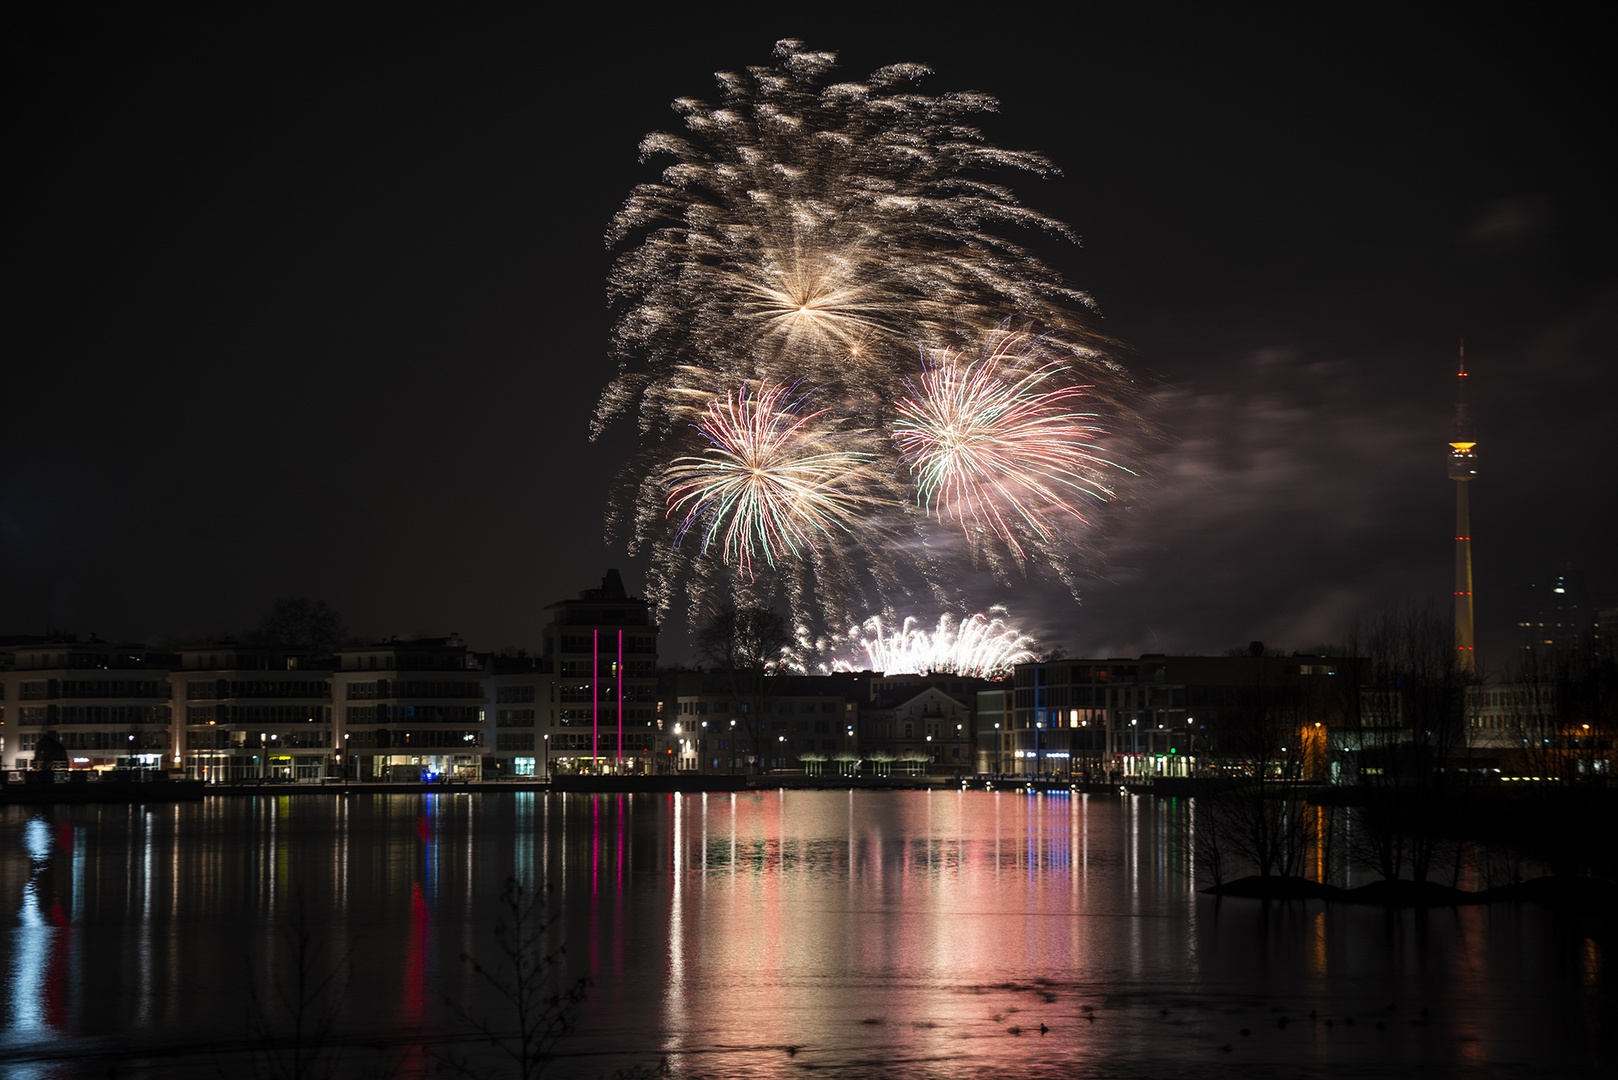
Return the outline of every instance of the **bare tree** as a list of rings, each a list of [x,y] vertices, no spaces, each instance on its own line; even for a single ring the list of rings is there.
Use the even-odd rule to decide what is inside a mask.
[[[1345,730],[1349,772],[1359,789],[1350,857],[1392,882],[1407,876],[1420,885],[1434,870],[1441,847],[1455,838],[1450,824],[1460,816],[1462,800],[1468,795],[1471,772],[1467,767],[1466,706],[1470,675],[1457,660],[1451,624],[1430,605],[1413,605],[1388,611],[1351,629],[1351,647],[1361,666],[1359,703]]]
[[[1515,682],[1481,689],[1478,712],[1500,727],[1486,733],[1506,743],[1500,760],[1527,781],[1513,784],[1495,800],[1503,806],[1489,838],[1545,866],[1555,876],[1612,875],[1616,859],[1588,842],[1589,830],[1568,827],[1568,822],[1582,822],[1598,833],[1612,813],[1610,793],[1615,738],[1618,734],[1618,657],[1611,639],[1587,632],[1574,638],[1523,651]]]
[[[1218,887],[1232,873],[1245,869],[1264,879],[1301,878],[1312,853],[1329,840],[1326,816],[1308,804],[1304,785],[1324,778],[1325,723],[1332,717],[1331,693],[1322,693],[1296,662],[1268,655],[1256,644],[1243,651],[1246,674],[1224,691],[1225,707],[1215,730],[1204,737],[1212,762],[1197,779],[1197,792],[1184,822],[1184,840],[1194,853],[1200,870]]]
[[[1214,783],[1207,800],[1206,826],[1231,857],[1254,867],[1261,878],[1298,876],[1308,847],[1314,840],[1313,819],[1297,789],[1305,763],[1301,687],[1257,652],[1251,654],[1252,673],[1247,685],[1240,688],[1244,708],[1240,716],[1227,723],[1219,738],[1219,748],[1231,769]]]
[[[334,1030],[348,996],[352,965],[353,944],[331,958],[322,940],[311,928],[302,890],[298,890],[288,922],[277,928],[277,941],[284,953],[283,963],[274,968],[267,997],[260,988],[248,964],[250,1061],[251,1075],[260,1080],[322,1080],[350,1074],[354,1063],[343,1061]]]
[[[519,1080],[530,1080],[541,1075],[554,1060],[556,1044],[574,1029],[574,1014],[585,999],[590,983],[586,976],[565,982],[560,976],[564,945],[551,939],[556,920],[539,895],[532,894],[516,877],[509,877],[500,897],[501,914],[494,927],[495,959],[488,965],[465,953],[462,957],[504,1003],[503,1014],[497,1018],[471,1014],[462,1003],[446,997],[447,1005],[476,1030]],[[440,1062],[461,1077],[478,1077],[485,1073],[466,1058],[440,1057]]]
[[[306,597],[279,598],[271,609],[245,637],[250,643],[267,646],[310,649],[320,652],[334,651],[348,639],[348,628],[342,616],[323,600],[312,600]]]

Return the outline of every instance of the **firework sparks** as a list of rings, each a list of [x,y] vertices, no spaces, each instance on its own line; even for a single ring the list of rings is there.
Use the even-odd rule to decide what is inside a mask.
[[[1061,533],[1062,519],[1081,526],[1085,518],[1076,504],[1079,500],[1102,501],[1112,495],[1103,478],[1111,464],[1096,453],[1097,441],[1105,433],[1094,411],[1086,411],[1088,387],[1070,382],[1071,368],[1057,359],[1046,358],[1051,342],[1021,334],[996,330],[978,358],[969,360],[956,351],[943,351],[912,386],[913,394],[897,402],[893,436],[901,456],[917,478],[918,498],[927,509],[952,519],[969,532],[987,531],[1024,556],[1023,536],[1049,544]]]
[[[851,644],[863,653],[867,669],[889,674],[950,672],[965,676],[992,679],[1006,675],[1016,664],[1034,660],[1034,640],[1008,624],[999,609],[986,616],[980,613],[959,621],[945,614],[932,630],[922,629],[915,618],[906,618],[898,631],[887,625],[880,616],[874,616],[847,636]],[[856,671],[856,664],[837,659],[830,666],[833,671]]]
[[[783,558],[820,550],[820,541],[849,530],[848,523],[866,508],[870,455],[846,448],[848,439],[821,423],[825,411],[801,412],[802,397],[792,397],[786,387],[763,384],[750,394],[746,388],[710,403],[697,426],[712,444],[706,454],[675,459],[666,471],[668,515],[683,515],[679,537],[700,525],[704,553],[719,540],[723,560],[751,578],[754,557],[775,567]]]
[[[613,500],[608,531],[649,552],[648,591],[664,611],[681,594],[699,608],[727,594],[738,576],[788,602],[801,641],[921,590],[940,597],[955,589],[954,530],[965,527],[972,556],[1008,580],[1037,561],[1071,584],[1066,561],[1084,545],[1079,504],[1106,497],[1099,425],[1076,391],[1124,416],[1130,382],[1076,316],[1090,301],[1006,233],[1023,228],[1072,238],[1062,222],[1021,206],[1008,188],[989,181],[996,172],[1048,175],[1056,171],[1041,156],[997,148],[972,123],[997,105],[981,93],[921,94],[912,85],[930,72],[917,65],[892,65],[859,82],[830,82],[835,57],[790,40],[777,43],[774,64],[720,75],[720,102],[676,101],[684,132],[651,134],[642,142],[642,157],[666,162],[659,180],[635,187],[614,219],[607,240],[618,252],[608,283],[617,374],[601,396],[593,433],[627,416],[637,417],[642,447]],[[1030,365],[1021,355],[955,367],[1005,386],[998,457],[938,451],[927,402],[941,403],[940,359],[975,352],[1003,326],[1017,326],[1027,341],[1062,341],[1060,363]],[[800,387],[765,409],[766,388]],[[959,403],[985,420],[994,410],[981,401]]]

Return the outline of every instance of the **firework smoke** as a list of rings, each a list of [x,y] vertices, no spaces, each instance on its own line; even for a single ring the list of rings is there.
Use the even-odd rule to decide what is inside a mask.
[[[660,180],[636,186],[614,219],[607,240],[619,253],[608,282],[617,375],[603,393],[592,431],[634,415],[643,446],[613,503],[608,530],[651,552],[648,592],[664,611],[681,594],[699,609],[722,597],[790,605],[801,644],[828,626],[847,626],[918,593],[953,607],[959,568],[969,562],[1008,580],[1044,568],[1072,586],[1071,560],[1084,553],[1092,509],[1109,496],[1113,454],[1101,452],[1128,414],[1129,381],[1076,316],[1090,301],[1006,233],[1013,226],[1071,238],[1062,223],[1022,206],[994,173],[1053,173],[1041,156],[996,148],[969,121],[997,106],[982,94],[919,95],[912,85],[930,72],[914,64],[883,68],[861,82],[830,82],[835,57],[790,40],[776,44],[774,65],[721,74],[719,104],[679,99],[684,133],[648,135],[641,156],[666,160]],[[955,422],[972,428],[966,442],[951,433]]]

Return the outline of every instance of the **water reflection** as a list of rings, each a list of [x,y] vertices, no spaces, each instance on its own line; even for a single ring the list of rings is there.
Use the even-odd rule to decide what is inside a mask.
[[[458,1031],[460,1015],[494,1016],[501,1005],[460,958],[492,956],[496,900],[507,877],[550,890],[566,928],[570,972],[596,978],[573,1048],[586,1075],[664,1054],[677,1075],[775,1075],[789,1062],[839,1075],[1036,1076],[1086,1071],[1195,1076],[1215,1063],[1297,1074],[1509,1063],[1547,1076],[1588,1064],[1607,1051],[1596,1033],[1613,1020],[1610,965],[1602,965],[1601,938],[1535,908],[1396,913],[1309,904],[1218,903],[1194,891],[1194,804],[1131,796],[838,791],[658,796],[435,795],[220,798],[187,807],[0,809],[12,845],[0,855],[0,894],[14,913],[0,1052],[0,1076],[213,1076],[220,1041],[248,1039],[250,971],[264,999],[287,970],[286,930],[295,911],[329,958],[352,947],[354,982],[343,1009],[343,1035],[393,1053]]]

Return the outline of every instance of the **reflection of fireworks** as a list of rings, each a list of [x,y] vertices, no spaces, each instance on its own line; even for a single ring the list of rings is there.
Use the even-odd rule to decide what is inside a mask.
[[[869,455],[841,448],[837,434],[817,425],[823,412],[797,413],[784,387],[762,384],[751,396],[746,389],[710,403],[698,426],[714,445],[703,456],[677,458],[666,471],[669,515],[685,512],[680,535],[701,522],[704,552],[722,535],[724,560],[751,578],[753,557],[761,557],[773,567],[782,557],[803,555],[818,549],[817,538],[829,538],[865,506]]]
[[[996,148],[968,122],[996,104],[979,94],[921,95],[910,84],[929,72],[915,64],[883,68],[862,82],[830,83],[834,57],[785,40],[776,46],[774,65],[720,75],[721,102],[676,101],[686,131],[646,137],[642,156],[670,159],[659,181],[636,186],[614,219],[607,239],[620,251],[609,278],[617,372],[598,406],[594,432],[631,413],[638,417],[643,446],[613,504],[608,527],[651,551],[647,590],[664,610],[682,593],[699,609],[731,594],[739,575],[753,603],[788,601],[800,639],[921,590],[941,597],[958,585],[955,524],[967,525],[971,558],[1006,577],[1041,564],[1071,582],[1067,563],[1085,544],[1075,497],[1107,495],[1099,459],[1084,456],[1102,433],[1093,418],[1076,411],[1077,386],[1117,423],[1129,381],[1073,315],[1088,299],[1005,233],[1011,225],[1069,236],[1061,222],[1020,206],[1008,189],[990,181],[995,171],[1053,172],[1043,157]],[[928,378],[920,358],[980,352],[985,337],[1038,342],[1043,360],[1017,377],[1033,379],[1021,391],[1047,399],[1039,460],[1057,459],[1049,471],[1014,480],[1009,471],[1030,464],[1010,453],[1000,471],[969,481],[958,468],[929,484],[930,459],[896,404]],[[886,490],[845,484],[819,512],[782,517],[793,499],[739,501],[745,486],[733,480],[725,496],[710,485],[724,444],[709,425],[751,386],[796,387],[792,413],[814,416],[815,431],[851,433],[833,443],[857,449],[863,473]],[[906,502],[919,493],[952,527]]]
[[[916,474],[922,505],[956,521],[970,533],[987,530],[1023,556],[1018,537],[1030,534],[1047,545],[1058,537],[1062,517],[1082,525],[1084,518],[1074,504],[1075,498],[1102,499],[1111,494],[1099,475],[1107,463],[1095,455],[1096,438],[1103,433],[1093,412],[1079,411],[1087,388],[1063,381],[1069,370],[1060,361],[1041,357],[1042,342],[1019,334],[996,333],[975,362],[947,351],[914,383],[913,394],[897,403],[894,438],[903,459]]]
[[[869,670],[891,674],[909,673],[950,672],[970,677],[997,678],[1008,673],[1014,665],[1032,660],[1034,640],[1008,625],[997,610],[990,619],[979,613],[959,622],[948,615],[942,616],[934,630],[919,629],[914,618],[906,618],[898,632],[886,626],[880,616],[872,617],[848,637],[863,651]],[[856,670],[856,665],[839,659],[830,666],[835,671]]]

